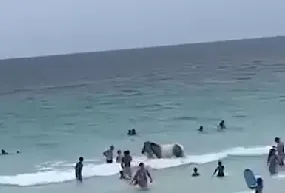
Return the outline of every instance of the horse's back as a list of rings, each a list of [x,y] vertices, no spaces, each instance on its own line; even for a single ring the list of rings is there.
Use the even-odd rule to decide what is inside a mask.
[[[176,145],[174,144],[165,144],[161,145],[161,153],[163,158],[170,158],[174,156],[173,151],[173,147]]]

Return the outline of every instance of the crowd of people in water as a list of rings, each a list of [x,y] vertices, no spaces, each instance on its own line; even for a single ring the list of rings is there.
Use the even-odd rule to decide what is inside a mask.
[[[120,163],[122,170],[118,173],[120,174],[119,179],[129,180],[132,185],[138,185],[143,188],[146,188],[148,183],[148,178],[151,184],[153,180],[152,177],[148,170],[145,167],[144,163],[139,163],[139,169],[136,171],[134,177],[131,166],[132,158],[131,154],[129,150],[122,152],[121,150],[117,150],[117,154],[115,159],[116,163]],[[268,154],[267,163],[268,168],[270,175],[276,175],[278,172],[278,166],[283,168],[284,164],[285,155],[284,148],[284,142],[279,137],[275,137],[274,141],[276,145],[271,147]],[[82,182],[82,176],[83,164],[84,158],[79,156],[79,160],[75,167],[75,172],[76,180]],[[115,148],[112,144],[108,150],[104,151],[103,154],[105,158],[105,162],[109,164],[113,163],[114,157],[114,152]],[[218,177],[225,177],[225,168],[221,161],[218,161],[218,165],[213,172],[213,176],[215,175]],[[256,186],[251,189],[255,189],[255,193],[262,193],[263,185],[263,181],[261,177],[260,177],[255,180],[257,181]],[[225,130],[226,128],[225,121],[222,119],[218,125],[218,130]],[[197,167],[194,167],[192,177],[199,177],[200,175]],[[127,134],[129,136],[133,136],[137,135],[136,129],[130,129]],[[6,155],[10,154],[4,149],[1,150],[1,155]],[[200,132],[204,132],[203,126],[200,126],[198,130]],[[16,151],[16,155],[20,153],[20,151]]]
[[[153,180],[151,175],[149,171],[145,168],[144,163],[140,163],[139,165],[139,169],[136,171],[134,177],[133,174],[131,166],[131,163],[133,159],[129,150],[125,150],[122,154],[122,150],[117,150],[117,154],[114,160],[114,154],[115,148],[112,144],[107,150],[103,152],[103,156],[105,157],[105,162],[108,164],[112,164],[115,159],[116,163],[120,163],[122,170],[118,173],[120,174],[119,179],[129,180],[133,185],[138,185],[143,188],[147,187],[148,181],[149,178],[151,184]],[[75,167],[75,171],[77,181],[82,181],[82,179],[83,157],[80,157],[78,162]],[[220,160],[217,167],[214,171],[213,176],[215,175],[218,177],[223,177],[225,176],[224,172],[225,168]],[[128,130],[128,131],[127,135],[132,136],[136,135],[137,133],[135,129],[131,129],[133,130]],[[197,168],[194,168],[192,176],[195,177],[201,176],[200,175]],[[220,129],[226,129],[225,125],[224,120],[222,120],[219,125]]]
[[[116,163],[120,163],[122,169],[119,173],[119,179],[125,180],[129,180],[132,185],[138,185],[143,188],[147,187],[148,179],[152,182],[153,180],[151,175],[149,171],[145,167],[144,163],[139,163],[139,169],[133,174],[131,166],[132,158],[131,154],[129,150],[122,152],[121,150],[117,150],[117,155],[114,160],[114,155],[115,148],[112,144],[108,150],[104,151],[103,154],[105,158],[105,163],[113,163],[113,159]],[[272,146],[272,147],[269,151],[267,161],[268,170],[271,175],[274,175],[278,173],[278,166],[283,167],[284,165],[284,160],[285,156],[284,149],[284,144],[278,136],[275,139],[276,146]],[[216,176],[222,179],[225,175],[225,167],[220,160],[218,164],[213,173],[213,176]],[[83,157],[80,157],[78,162],[75,168],[76,172],[76,179],[81,182],[82,180]],[[256,185],[250,188],[257,193],[262,193],[263,187],[263,181],[261,177],[256,178]],[[226,129],[225,121],[223,119],[218,125],[218,129],[222,130]],[[197,167],[194,167],[193,170],[192,177],[199,177],[200,175]],[[128,130],[127,135],[132,136],[137,134],[136,129]],[[202,125],[198,130],[198,131],[203,133],[204,129]]]
[[[153,180],[151,175],[147,169],[145,167],[144,163],[139,163],[139,169],[136,171],[134,177],[132,174],[131,164],[132,160],[133,160],[129,150],[124,151],[122,155],[122,150],[117,150],[117,155],[115,159],[116,163],[120,163],[122,170],[118,173],[120,173],[119,179],[125,180],[129,180],[131,184],[135,185],[139,185],[142,188],[146,188],[148,183],[148,178],[150,181],[151,184]],[[76,163],[75,170],[76,179],[81,182],[82,182],[82,177],[83,161],[83,157],[80,157],[78,163]],[[113,145],[111,145],[108,150],[102,153],[105,157],[105,162],[109,164],[113,163],[114,157],[113,158],[113,153],[115,149]]]

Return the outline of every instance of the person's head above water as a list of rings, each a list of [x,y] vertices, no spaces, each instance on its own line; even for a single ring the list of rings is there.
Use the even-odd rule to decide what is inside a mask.
[[[142,168],[144,168],[144,163],[140,162],[142,163],[139,163],[139,167]]]
[[[278,143],[280,142],[280,138],[279,137],[275,137],[275,142]]]
[[[119,151],[118,149],[117,154],[121,154],[122,153],[120,149]]]
[[[222,162],[220,161],[218,161],[218,165],[221,166],[222,164]]]
[[[203,126],[200,126],[199,129],[199,131],[203,131]]]
[[[2,154],[7,154],[7,153],[3,148],[1,151]]]
[[[110,150],[114,150],[114,146],[112,144],[110,147]]]
[[[194,173],[197,173],[198,171],[199,170],[195,167],[193,170]]]
[[[84,161],[84,158],[83,157],[79,157],[79,161],[82,162]]]

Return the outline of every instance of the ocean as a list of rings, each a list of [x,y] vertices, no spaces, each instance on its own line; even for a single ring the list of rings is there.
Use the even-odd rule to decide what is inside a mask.
[[[285,37],[251,39],[137,49],[40,57],[0,60],[0,148],[8,151],[12,155],[0,156],[0,191],[12,193],[73,193],[77,192],[86,193],[96,192],[105,193],[125,193],[140,192],[140,190],[119,179],[120,166],[116,164],[105,164],[101,153],[113,144],[117,150],[130,150],[134,160],[134,167],[142,160],[148,167],[154,178],[154,182],[147,191],[153,193],[191,192],[208,193],[228,193],[249,192],[243,178],[244,169],[249,168],[264,178],[264,193],[284,193],[285,170],[281,168],[277,176],[271,177],[268,172],[266,161],[269,147],[274,144],[274,137],[278,136],[285,140],[285,87]],[[148,160],[140,153],[145,140],[153,141],[161,144],[180,143],[185,147],[186,158]],[[85,158],[83,172],[84,180],[82,184],[75,182],[74,167],[80,155]],[[226,170],[226,176],[223,180],[211,176],[218,160],[222,160]],[[222,132],[217,132],[217,123],[224,118],[228,130]],[[193,167],[198,167],[201,177],[191,178]],[[135,127],[139,135],[130,137],[126,132]],[[196,131],[202,124],[206,132],[201,134]],[[19,149],[22,154],[13,154]]]

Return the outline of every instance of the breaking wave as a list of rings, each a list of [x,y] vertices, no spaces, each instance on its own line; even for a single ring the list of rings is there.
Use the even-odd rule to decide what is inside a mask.
[[[223,159],[230,156],[258,156],[267,154],[271,146],[260,146],[258,147],[254,147],[248,148],[242,147],[238,147],[215,153],[211,153],[198,155],[188,155],[183,158],[161,159],[153,159],[149,160],[144,157],[134,157],[132,164],[133,168],[137,166],[139,162],[144,162],[149,168],[158,170],[167,168],[176,167],[183,165],[192,164],[203,164]],[[54,183],[60,183],[75,180],[74,171],[74,163],[68,163],[59,162],[55,163],[45,163],[41,165],[37,166],[37,172],[33,173],[20,174],[8,176],[0,176],[0,184],[4,185],[17,186],[27,186],[44,185]],[[103,163],[99,163],[98,160],[94,160],[94,163],[92,160],[86,161],[84,164],[83,174],[84,178],[88,178],[96,176],[109,176],[117,174],[121,170],[121,166],[117,163],[109,164]]]

